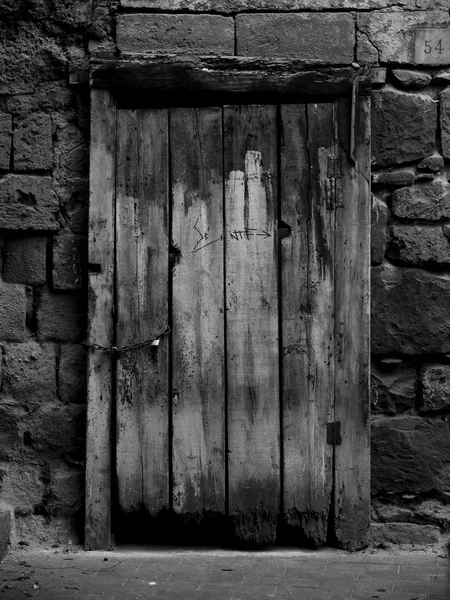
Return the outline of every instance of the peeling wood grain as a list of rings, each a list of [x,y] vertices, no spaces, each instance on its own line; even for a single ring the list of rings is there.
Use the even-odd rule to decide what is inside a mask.
[[[168,120],[168,110],[118,111],[117,198],[116,234],[117,238],[117,346],[121,346],[147,340],[164,331],[168,323]],[[122,354],[117,362],[117,470],[119,505],[125,511],[138,510],[142,505],[153,515],[169,505],[168,438],[168,338],[163,338],[156,353],[150,346]]]
[[[89,321],[88,342],[108,346],[113,343],[113,318],[114,242],[116,113],[114,100],[108,91],[93,90],[91,94],[90,199],[89,222],[89,264],[101,264],[101,272],[89,274]],[[112,382],[111,361],[105,353],[89,351],[88,362],[86,478],[85,550],[106,550],[110,548],[111,506],[111,446]]]
[[[223,218],[222,110],[218,108],[200,108],[196,109],[173,109],[170,114],[170,124],[172,187],[172,241],[179,254],[179,259],[173,270],[172,290],[173,334],[172,372],[173,376],[173,506],[176,513],[198,513],[198,519],[210,512],[225,513],[225,391],[223,353],[224,349]]]
[[[335,402],[335,419],[341,422],[342,445],[336,446],[335,483],[335,533],[338,543],[346,549],[353,550],[364,547],[369,526],[370,488],[369,417],[370,288],[370,98],[359,97],[356,103],[355,119],[356,145],[355,166],[349,158],[349,143],[348,139],[350,107],[346,101],[337,101],[339,134],[343,164],[343,177],[337,180],[340,200],[336,213],[336,319],[335,342],[336,364]]]
[[[229,511],[236,525],[236,533],[240,539],[261,543],[272,543],[276,537],[276,521],[280,506],[280,452],[278,336],[278,287],[276,217],[276,183],[277,167],[276,108],[272,106],[233,106],[224,108],[225,200],[226,231],[244,231],[247,235],[226,241],[225,280],[226,284],[228,404]],[[269,237],[257,237],[257,231],[266,231]]]
[[[326,425],[334,416],[334,211],[330,196],[333,181],[328,176],[328,160],[335,150],[334,129],[334,104],[281,105],[281,218],[291,229],[291,233],[281,241],[282,313],[282,338],[283,344],[282,375],[284,462],[284,512],[287,525],[298,529],[298,537],[314,545],[320,545],[326,542],[333,480],[332,446],[327,445]]]
[[[271,59],[248,57],[195,57],[195,59],[171,55],[150,55],[144,56],[134,55],[132,60],[124,56],[125,60],[93,61],[91,72],[91,86],[96,87],[106,87],[118,90],[126,88],[130,89],[149,90],[154,94],[160,92],[175,91],[179,94],[195,91],[226,93],[238,93],[317,94],[322,95],[347,94],[352,82],[357,76],[360,81],[360,89],[370,89],[370,71],[366,68],[345,67],[335,68],[318,64],[313,66],[296,59]]]

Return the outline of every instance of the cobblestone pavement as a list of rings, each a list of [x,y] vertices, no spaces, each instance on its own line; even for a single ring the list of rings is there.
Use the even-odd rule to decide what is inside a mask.
[[[307,551],[293,550],[276,550],[257,552],[247,552],[201,549],[122,548],[109,552],[85,552],[79,548],[70,547],[47,550],[23,550],[10,553],[0,566],[0,600],[21,600],[25,598],[40,600],[101,600],[134,600],[149,599],[180,600],[256,600],[267,599],[325,600],[450,600],[450,560],[435,552],[370,551],[351,554],[334,550]]]

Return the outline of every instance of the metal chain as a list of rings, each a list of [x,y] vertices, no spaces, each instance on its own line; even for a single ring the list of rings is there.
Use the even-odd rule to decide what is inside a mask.
[[[157,348],[161,339],[169,334],[171,330],[169,325],[162,333],[155,337],[144,341],[133,344],[126,345],[121,347],[111,346],[103,346],[99,344],[93,343],[89,344],[89,343],[82,344],[87,348],[106,352],[110,358],[113,357],[117,357],[122,353],[141,348],[148,346],[154,346],[152,347]]]

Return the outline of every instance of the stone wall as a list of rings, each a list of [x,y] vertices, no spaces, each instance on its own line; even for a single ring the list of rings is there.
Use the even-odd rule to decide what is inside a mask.
[[[374,533],[376,543],[434,541],[450,529],[450,191],[450,64],[422,67],[412,62],[413,31],[422,26],[450,27],[449,0],[6,0],[0,4],[0,209],[1,258],[0,305],[1,388],[0,403],[0,499],[15,510],[16,540],[47,539],[55,543],[75,540],[83,521],[85,406],[85,353],[81,344],[86,334],[86,244],[88,200],[87,166],[89,133],[88,62],[93,50],[119,56],[139,52],[299,57],[314,64],[343,65],[354,63],[373,67],[373,226],[372,245],[373,281],[372,474]]]

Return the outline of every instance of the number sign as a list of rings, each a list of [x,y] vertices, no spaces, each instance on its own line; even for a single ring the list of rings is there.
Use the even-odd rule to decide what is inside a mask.
[[[439,65],[450,64],[450,28],[445,29],[433,28],[417,29],[415,32],[414,61],[416,64]]]

